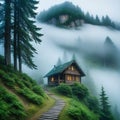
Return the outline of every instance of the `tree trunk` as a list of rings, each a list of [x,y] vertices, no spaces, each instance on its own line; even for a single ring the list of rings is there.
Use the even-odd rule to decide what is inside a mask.
[[[18,55],[19,67],[19,71],[21,74],[22,70],[22,66],[21,53],[20,41],[19,34],[18,36]]]
[[[22,72],[22,66],[21,53],[21,37],[19,29],[20,27],[20,12],[21,0],[19,0],[18,3],[18,54],[19,68],[19,72]]]
[[[7,65],[11,64],[11,47],[10,49],[11,45],[11,10],[10,6],[11,0],[5,0],[5,36],[4,49],[5,63]]]
[[[13,46],[14,50],[14,69],[17,70],[17,7],[16,3],[17,5],[16,0],[14,0],[14,48]]]

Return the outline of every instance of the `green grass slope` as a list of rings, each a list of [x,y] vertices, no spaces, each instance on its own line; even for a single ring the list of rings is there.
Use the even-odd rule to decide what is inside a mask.
[[[40,108],[48,98],[46,94],[45,94],[43,90],[35,81],[31,79],[28,75],[20,73],[16,71],[11,67],[10,66],[8,67],[4,66],[1,60],[0,61],[0,120],[24,120],[28,118],[34,114],[34,113],[38,111],[35,110],[38,110],[38,106]]]
[[[66,104],[59,117],[59,120],[99,120],[100,118],[100,111],[98,101],[95,97],[91,96],[88,90],[85,86],[81,84],[76,83],[71,86],[65,84],[61,84],[60,86],[53,88],[52,89],[52,93],[53,91],[56,95],[60,95],[58,96],[64,99],[63,100],[67,103]]]

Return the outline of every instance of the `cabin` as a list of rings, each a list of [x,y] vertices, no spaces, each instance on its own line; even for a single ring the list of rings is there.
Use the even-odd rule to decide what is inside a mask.
[[[58,66],[54,66],[52,70],[45,75],[46,78],[47,76],[48,80],[48,85],[51,86],[56,86],[60,84],[61,83],[65,83],[69,85],[71,85],[76,82],[82,83],[81,82],[81,77],[85,76],[85,74],[75,60],[72,60],[68,62]]]

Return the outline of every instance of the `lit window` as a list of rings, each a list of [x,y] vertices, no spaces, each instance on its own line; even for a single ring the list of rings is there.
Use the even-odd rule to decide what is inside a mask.
[[[54,82],[54,77],[53,78],[52,76],[51,81]]]
[[[71,81],[72,80],[72,76],[70,75],[68,75],[67,78],[67,80]]]
[[[67,80],[69,80],[69,74],[67,77]]]
[[[74,67],[72,65],[71,68],[72,72],[74,69]]]
[[[74,66],[70,66],[68,69],[72,71],[74,71]]]

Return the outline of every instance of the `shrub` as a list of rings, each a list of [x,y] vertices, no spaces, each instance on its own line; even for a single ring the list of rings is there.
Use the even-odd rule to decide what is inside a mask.
[[[72,119],[73,120],[98,120],[98,117],[93,114],[95,113],[93,113],[84,105],[77,101],[73,99],[74,100],[71,100],[69,104],[70,104],[70,106],[67,111],[67,113]]]
[[[9,93],[2,87],[0,87],[0,116],[1,120],[9,120],[7,119],[16,120],[23,120],[25,119],[26,113],[23,106],[22,105],[17,99],[15,96]]]
[[[7,104],[2,100],[0,100],[0,119],[2,120],[6,120],[9,116],[10,112],[8,111],[9,107],[8,104]]]
[[[29,81],[27,82],[31,83],[32,87],[33,86],[37,84],[35,80],[31,79],[27,74],[23,73],[24,74],[20,74],[20,76],[23,80],[24,81]]]
[[[25,86],[31,89],[32,88],[32,84],[28,81],[23,79],[23,81],[22,81]]]
[[[16,81],[17,84],[21,89],[25,87],[25,86],[22,80],[21,81],[20,79]]]
[[[4,72],[5,71],[0,70],[0,76],[5,85],[7,85],[9,87],[14,87],[15,83],[15,80],[9,76],[9,75]]]
[[[25,74],[22,74],[14,70],[12,66],[6,66],[0,63],[0,82],[4,84],[7,87],[12,90],[18,95],[18,93],[27,100],[28,100],[32,103],[39,105],[41,105],[43,102],[44,98],[43,98],[45,93],[44,92],[41,87],[37,85],[36,81],[32,80],[30,77]],[[11,94],[11,91],[10,93],[5,90],[3,86],[2,88],[0,85],[0,120],[24,120],[26,116],[26,113],[24,108],[17,98],[16,97],[16,96]]]
[[[99,114],[100,112],[99,103],[97,99],[98,98],[96,98],[92,96],[88,96],[85,101],[85,103],[88,107],[88,108],[94,112]]]
[[[33,86],[32,90],[37,94],[43,96],[44,98],[45,95],[43,90],[40,86],[36,85],[37,86]]]
[[[74,96],[76,96],[79,100],[80,98],[80,100],[85,98],[88,94],[88,89],[83,85],[78,83],[74,83],[72,86],[72,92]]]
[[[43,98],[40,96],[36,94],[32,91],[29,89],[25,87],[25,88],[19,90],[18,93],[25,97],[26,99],[35,104],[38,104],[39,105],[43,103]]]
[[[13,115],[14,120],[18,119],[19,120],[23,120],[24,119],[26,115],[23,107],[20,103],[21,102],[16,102],[16,100],[13,100],[13,103],[12,101],[10,105],[11,109],[11,115]]]
[[[57,87],[56,88],[57,92],[63,95],[70,96],[72,96],[72,91],[70,86],[66,84],[63,83],[61,84]]]

